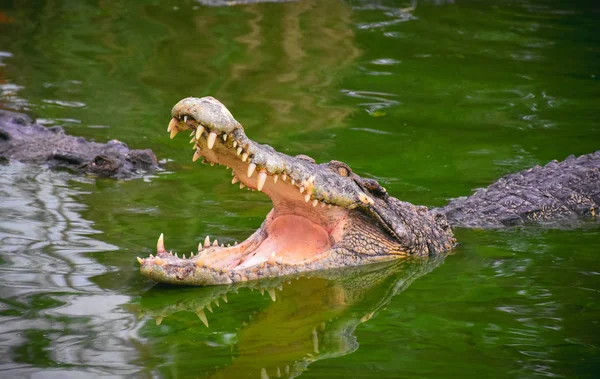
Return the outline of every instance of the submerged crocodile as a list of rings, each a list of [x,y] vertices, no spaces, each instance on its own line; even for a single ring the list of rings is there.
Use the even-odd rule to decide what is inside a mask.
[[[597,219],[600,205],[600,151],[576,158],[571,156],[561,163],[554,161],[543,167],[536,167],[506,176],[469,197],[452,200],[446,207],[434,209],[403,202],[391,196],[376,180],[361,177],[340,161],[318,164],[310,157],[303,155],[292,157],[249,139],[241,126],[222,103],[211,97],[184,99],[174,106],[168,129],[172,138],[181,131],[190,131],[195,148],[193,162],[200,158],[212,164],[223,165],[233,170],[233,182],[263,192],[272,199],[273,207],[260,228],[243,242],[229,247],[219,246],[216,240],[211,244],[209,237],[198,248],[198,253],[180,257],[166,250],[162,233],[157,244],[157,255],[139,259],[141,274],[159,282],[190,285],[218,285],[378,262],[417,256],[426,257],[449,251],[456,245],[451,226],[460,227],[494,228],[527,224],[567,226],[582,218]]]
[[[26,163],[44,164],[51,168],[63,168],[100,177],[130,178],[140,176],[141,172],[154,171],[157,167],[157,160],[151,149],[139,150],[130,149],[122,142],[114,140],[105,143],[89,142],[82,137],[68,136],[60,126],[54,126],[48,128],[35,123],[27,115],[0,109],[0,158],[17,160]]]

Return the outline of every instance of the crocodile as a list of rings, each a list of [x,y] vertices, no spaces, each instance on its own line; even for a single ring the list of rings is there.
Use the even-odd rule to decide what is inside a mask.
[[[129,149],[125,143],[117,140],[112,140],[106,143],[101,143],[89,141],[82,137],[77,137],[66,134],[60,126],[45,127],[36,123],[27,115],[5,110],[0,110],[0,158],[19,161],[25,163],[43,164],[51,168],[62,168],[99,177],[110,177],[123,179],[139,177],[142,173],[152,171],[158,168],[157,159],[152,150],[148,149],[141,150]]]
[[[247,137],[242,126],[222,103],[212,97],[195,98],[191,97],[182,100],[174,106],[167,130],[173,139],[181,131],[190,131],[195,151],[192,160],[225,166],[232,171],[234,184],[263,192],[272,199],[273,207],[258,230],[241,243],[226,247],[208,237],[187,258],[166,250],[162,233],[157,243],[157,255],[138,259],[141,273],[154,281],[188,285],[218,285],[415,257],[428,257],[449,251],[457,244],[451,227],[491,228],[535,224],[546,227],[575,225],[580,218],[598,220],[600,200],[600,151],[579,157],[570,157],[562,162],[554,161],[543,167],[536,167],[506,176],[469,197],[452,200],[446,207],[430,209],[401,201],[391,196],[376,180],[359,176],[347,165],[338,161],[318,164],[306,155],[291,156],[278,152],[268,145],[260,144]]]

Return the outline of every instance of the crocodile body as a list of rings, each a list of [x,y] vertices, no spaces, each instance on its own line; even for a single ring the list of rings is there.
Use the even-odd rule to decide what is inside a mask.
[[[449,251],[456,244],[451,226],[462,227],[494,228],[527,224],[538,224],[548,227],[577,225],[583,219],[597,219],[600,209],[600,151],[595,153],[522,171],[505,177],[469,197],[452,200],[445,208],[432,209],[403,202],[393,197],[375,180],[360,177],[341,161],[318,164],[311,158],[304,155],[293,157],[251,140],[225,106],[212,97],[184,99],[174,106],[168,129],[173,139],[180,131],[191,131],[195,148],[193,162],[199,159],[232,169],[233,179],[232,183],[265,193],[273,201],[273,208],[259,229],[241,244],[226,247],[206,238],[195,253],[181,257],[166,250],[162,234],[157,244],[157,255],[139,259],[142,274],[156,281],[176,284],[201,285],[229,284],[249,281],[414,257],[430,257]]]
[[[155,170],[157,166],[157,160],[151,149],[139,150],[130,149],[122,142],[114,140],[105,143],[90,142],[81,137],[67,135],[61,127],[57,126],[47,128],[34,122],[26,115],[10,111],[0,110],[0,158],[16,160],[25,163],[43,164],[51,168],[63,168],[100,177],[129,178],[138,177],[144,172]]]

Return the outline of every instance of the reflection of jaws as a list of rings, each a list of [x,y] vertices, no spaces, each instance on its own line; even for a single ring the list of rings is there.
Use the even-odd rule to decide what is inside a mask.
[[[243,372],[259,378],[297,378],[313,361],[346,355],[355,351],[359,347],[353,332],[360,323],[368,321],[382,308],[386,306],[394,295],[403,291],[417,278],[429,272],[442,263],[445,256],[439,256],[428,260],[396,261],[315,273],[312,278],[302,277],[275,278],[271,280],[244,282],[228,286],[208,287],[189,289],[182,298],[174,300],[171,291],[167,289],[169,295],[159,308],[147,309],[142,302],[142,313],[154,316],[158,325],[171,314],[182,311],[190,311],[197,314],[201,323],[208,327],[212,320],[223,317],[224,305],[217,310],[216,305],[235,304],[241,296],[255,296],[245,291],[258,290],[264,297],[267,292],[272,304],[256,313],[241,313],[238,308],[235,314],[227,314],[227,318],[236,317],[242,326],[239,330],[218,331],[222,333],[236,333],[237,341],[233,350],[233,363],[214,372],[211,377],[218,378],[238,377]],[[164,286],[158,286],[146,295],[151,299],[162,293]]]

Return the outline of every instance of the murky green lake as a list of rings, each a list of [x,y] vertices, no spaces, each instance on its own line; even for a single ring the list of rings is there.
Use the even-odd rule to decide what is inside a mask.
[[[271,204],[266,196],[231,186],[228,170],[191,163],[192,152],[185,137],[170,140],[166,131],[172,105],[183,97],[212,95],[224,102],[252,138],[289,154],[307,154],[319,161],[334,159],[346,162],[361,175],[378,179],[395,197],[418,204],[441,207],[449,198],[467,195],[507,173],[600,149],[600,5],[591,1],[308,1],[211,7],[192,1],[0,1],[0,107],[27,112],[46,125],[62,125],[70,133],[101,141],[117,138],[136,148],[153,148],[165,170],[138,180],[120,181],[88,178],[17,163],[0,164],[0,377],[89,378],[93,377],[240,378],[294,377],[311,378],[525,378],[542,377],[597,378],[600,374],[600,232],[597,222],[577,230],[514,229],[497,231],[456,230],[460,245],[451,255],[427,262],[404,262],[379,268],[230,288],[181,288],[157,286],[141,277],[135,257],[152,253],[159,233],[165,233],[167,247],[187,253],[208,235],[225,243],[246,238],[260,225]]]

